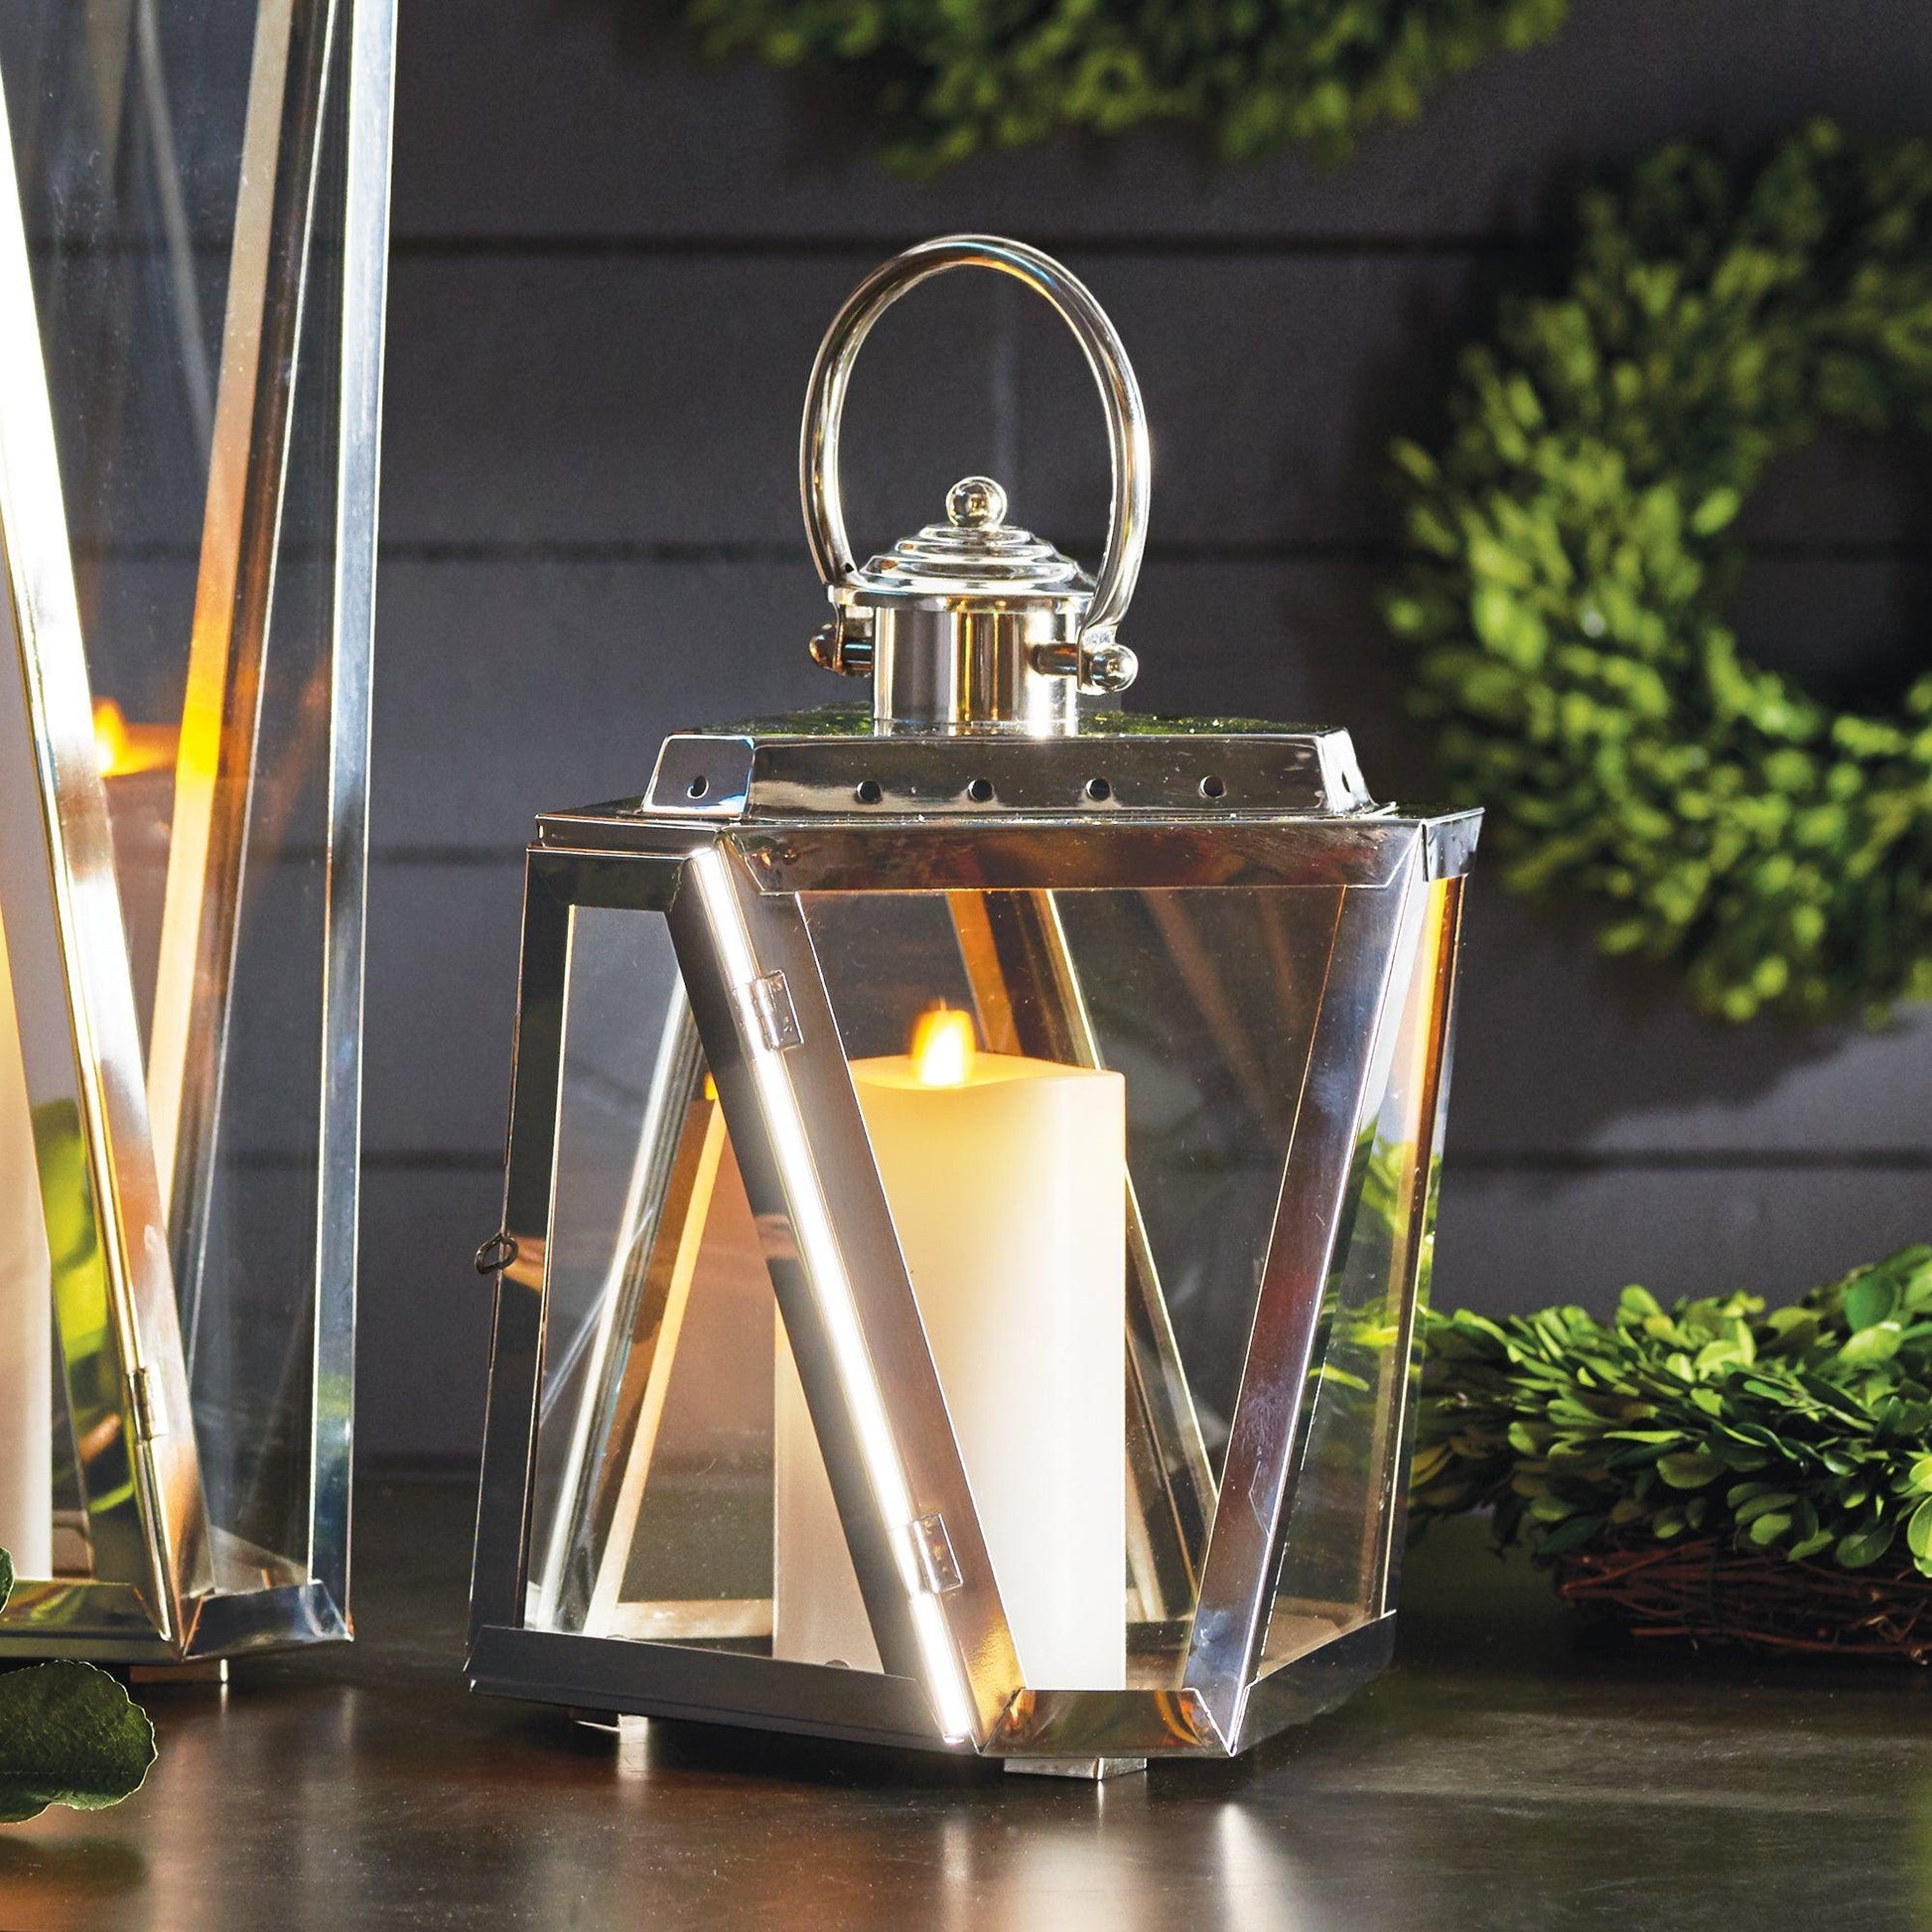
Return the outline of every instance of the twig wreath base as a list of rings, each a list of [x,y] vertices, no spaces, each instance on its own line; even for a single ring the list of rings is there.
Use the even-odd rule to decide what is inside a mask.
[[[1772,1653],[1918,1664],[1932,1663],[1932,1580],[1909,1564],[1892,1563],[1872,1571],[1847,1572],[1821,1562],[1792,1562],[1782,1555],[1738,1549],[1727,1539],[1708,1537],[1661,1545],[1648,1536],[1617,1545],[1577,1550],[1550,1561],[1556,1592],[1565,1602],[1612,1621],[1636,1639],[1722,1644]]]
[[[1932,998],[1932,671],[1917,679],[1889,716],[1836,711],[1747,657],[1725,617],[1744,560],[1733,522],[1768,462],[1828,429],[1932,428],[1932,149],[1920,141],[1860,153],[1831,124],[1814,123],[1743,177],[1706,153],[1675,146],[1643,164],[1624,193],[1587,196],[1574,273],[1561,296],[1507,301],[1494,340],[1464,354],[1446,447],[1398,446],[1418,561],[1384,605],[1393,628],[1416,647],[1420,709],[1439,721],[1441,761],[1455,793],[1488,806],[1507,884],[1525,894],[1581,897],[1598,908],[1601,946],[1671,964],[1703,1010],[1738,1021],[1771,1007],[1810,1021],[1854,1010],[1876,1021],[1897,1001]]]

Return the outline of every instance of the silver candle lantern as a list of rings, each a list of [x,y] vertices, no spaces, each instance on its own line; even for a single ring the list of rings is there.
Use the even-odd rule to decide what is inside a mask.
[[[1097,1775],[1163,1755],[1226,1755],[1337,1702],[1388,1658],[1447,1076],[1460,895],[1477,815],[1410,816],[1371,799],[1345,731],[1129,715],[1107,704],[1135,675],[1119,637],[1147,536],[1149,461],[1141,397],[1119,339],[1088,291],[1057,263],[1021,243],[971,235],[924,243],[874,272],[832,324],[811,379],[800,459],[807,535],[834,612],[811,645],[821,665],[872,681],[872,706],[670,737],[643,797],[542,817],[528,865],[504,1223],[478,1258],[498,1286],[468,1670],[478,1688],[571,1705],[978,1753],[1017,1769]],[[839,488],[839,421],[854,354],[883,311],[927,277],[968,266],[1011,275],[1051,303],[1078,339],[1105,404],[1114,478],[1108,548],[1095,578],[1012,522],[997,483],[962,481],[939,519],[860,568],[847,544]]]
[[[237,1651],[345,1637],[368,707],[394,0],[17,1],[0,22],[0,514],[10,644],[0,688],[0,1530],[19,1579],[0,1618],[0,1660],[63,1653],[207,1672]]]

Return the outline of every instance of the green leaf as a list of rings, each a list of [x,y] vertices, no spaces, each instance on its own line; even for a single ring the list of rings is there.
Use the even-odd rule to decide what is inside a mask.
[[[1891,1318],[1897,1306],[1897,1292],[1893,1283],[1882,1274],[1872,1273],[1847,1290],[1843,1303],[1846,1321],[1853,1331],[1861,1331]]]
[[[1727,1472],[1725,1463],[1707,1450],[1701,1449],[1664,1455],[1656,1464],[1659,1473],[1668,1485],[1681,1489],[1698,1488]]]
[[[140,1788],[155,1755],[153,1726],[115,1679],[89,1664],[57,1661],[0,1674],[0,1822],[17,1822],[34,1817],[54,1803],[93,1810],[117,1803]]]
[[[1886,1319],[1856,1332],[1847,1339],[1840,1351],[1839,1361],[1848,1366],[1867,1366],[1890,1360],[1898,1351],[1902,1332],[1898,1323]]]
[[[1724,486],[1710,492],[1695,508],[1690,519],[1692,528],[1700,535],[1712,535],[1733,520],[1741,504],[1741,494],[1734,487]]]
[[[4,1548],[0,1548],[0,1609],[3,1609],[10,1596],[14,1580],[14,1571],[10,1555]]]
[[[1537,1547],[1540,1555],[1547,1558],[1562,1554],[1587,1542],[1603,1526],[1604,1518],[1601,1514],[1574,1516],[1542,1537]]]
[[[1894,1539],[1895,1525],[1887,1522],[1842,1537],[1834,1556],[1839,1566],[1846,1569],[1862,1569],[1875,1563],[1887,1553]]]
[[[1915,1561],[1923,1568],[1932,1560],[1932,1497],[1927,1497],[1913,1512],[1907,1523],[1907,1546]]]

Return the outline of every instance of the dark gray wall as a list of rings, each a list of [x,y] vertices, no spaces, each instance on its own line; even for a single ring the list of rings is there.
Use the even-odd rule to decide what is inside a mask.
[[[1569,190],[1673,136],[1698,133],[1741,152],[1818,111],[1866,133],[1932,132],[1932,12],[1919,0],[1583,0],[1555,47],[1490,63],[1334,170],[1297,159],[1216,174],[1168,136],[994,159],[922,186],[886,177],[855,151],[864,128],[846,108],[759,70],[705,73],[635,28],[642,0],[404,0],[378,681],[363,1258],[363,1448],[375,1455],[467,1455],[479,1440],[488,1308],[468,1256],[496,1222],[523,838],[535,809],[637,791],[667,727],[841,695],[803,654],[822,606],[802,549],[792,482],[797,413],[816,339],[850,284],[892,247],[948,228],[1002,229],[1061,250],[1119,322],[1156,422],[1155,544],[1131,624],[1147,707],[1237,710],[1350,725],[1378,791],[1427,797],[1427,749],[1401,715],[1402,667],[1373,618],[1372,589],[1394,551],[1382,451],[1398,429],[1431,430],[1457,342],[1484,323],[1498,287],[1550,274]],[[1632,1278],[1667,1294],[1741,1283],[1784,1294],[1932,1230],[1932,1024],[1922,1015],[1887,1034],[1725,1029],[1691,1017],[1662,981],[1595,958],[1578,921],[1529,911],[1477,879],[1437,1272],[1439,1300],[1506,1310],[1564,1298],[1599,1305]],[[1057,325],[1017,291],[956,277],[896,310],[861,362],[848,441],[857,541],[883,543],[930,517],[952,478],[985,467],[1008,483],[1018,518],[1090,555],[1104,515],[1104,452],[1093,394]],[[1752,507],[1742,619],[1753,649],[1817,678],[1922,663],[1932,604],[1932,476],[1920,451],[1845,444],[1789,460]]]

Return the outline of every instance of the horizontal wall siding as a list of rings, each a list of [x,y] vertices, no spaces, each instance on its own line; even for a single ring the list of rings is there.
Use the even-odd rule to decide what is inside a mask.
[[[467,1456],[480,1437],[488,1299],[468,1258],[497,1218],[523,842],[536,809],[637,792],[667,728],[849,696],[803,654],[823,602],[804,556],[795,493],[796,417],[819,333],[854,280],[894,245],[950,227],[1010,230],[1061,250],[1120,323],[1148,395],[1157,446],[1153,551],[1131,621],[1145,709],[1248,712],[1348,724],[1381,794],[1427,799],[1434,778],[1375,597],[1401,552],[1385,449],[1395,434],[1435,432],[1457,349],[1506,288],[1546,286],[1561,267],[1562,210],[1576,183],[1686,132],[1742,152],[1816,111],[1869,133],[1932,132],[1932,15],[1916,0],[1583,0],[1556,45],[1488,63],[1337,168],[1297,157],[1217,173],[1172,134],[994,158],[920,186],[855,157],[850,108],[756,69],[708,72],[627,25],[648,10],[627,0],[405,4],[378,659],[367,1049],[362,1444],[378,1455]],[[1477,870],[1436,1287],[1439,1300],[1500,1310],[1570,1299],[1600,1307],[1631,1278],[1669,1294],[1743,1283],[1786,1293],[1932,1229],[1932,1015],[1886,1031],[1721,1028],[1692,1016],[1660,974],[1595,956],[1583,917],[1523,907]],[[855,539],[877,547],[936,514],[947,483],[977,468],[1003,479],[1020,520],[1090,556],[1105,518],[1104,444],[1090,381],[1052,316],[991,278],[953,278],[889,316],[859,365],[846,445]],[[1735,610],[1748,648],[1822,687],[1893,689],[1922,657],[1932,607],[1932,460],[1908,442],[1829,442],[1779,465],[1743,520],[1750,558]],[[102,594],[144,595],[161,563],[117,564]]]

